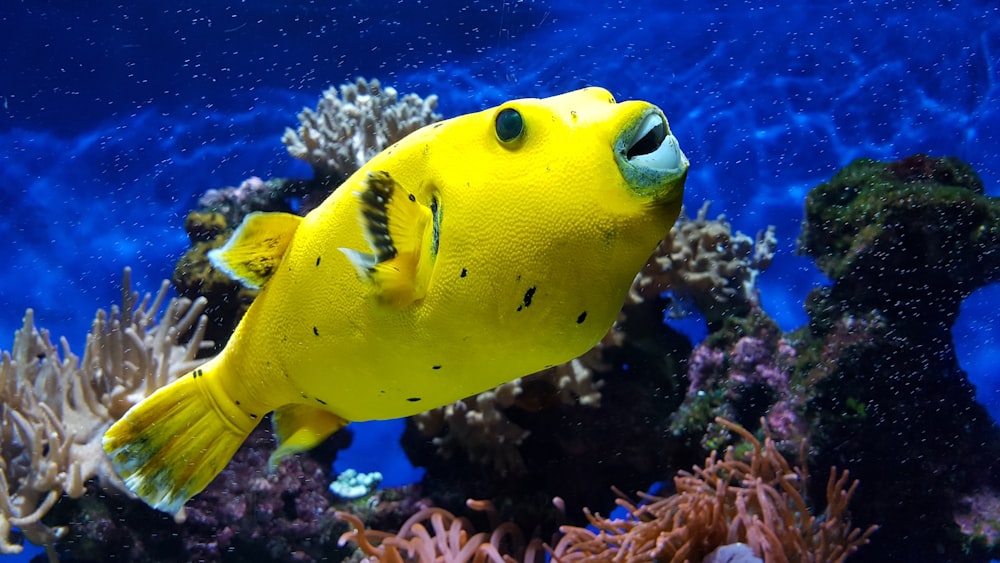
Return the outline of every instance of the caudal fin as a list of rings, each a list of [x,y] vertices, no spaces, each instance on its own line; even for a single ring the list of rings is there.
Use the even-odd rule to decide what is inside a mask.
[[[205,373],[205,366],[160,389],[132,408],[104,434],[103,447],[111,459],[113,466],[130,489],[152,507],[172,513],[178,512],[186,501],[205,488],[226,465],[257,423],[226,415],[204,380],[217,374]]]

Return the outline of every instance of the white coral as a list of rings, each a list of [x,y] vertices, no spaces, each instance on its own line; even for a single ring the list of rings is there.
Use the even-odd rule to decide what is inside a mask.
[[[287,127],[282,139],[291,155],[309,163],[318,177],[332,176],[344,179],[385,148],[419,128],[442,119],[435,111],[438,97],[433,95],[423,99],[414,94],[405,95],[400,101],[394,88],[382,88],[378,80],[366,81],[360,77],[355,84],[345,84],[338,88],[332,87],[325,91],[316,109],[305,108],[298,116],[300,124],[297,132]]]
[[[76,499],[85,493],[84,483],[97,476],[103,486],[111,485],[131,495],[111,467],[100,443],[105,430],[134,404],[204,361],[194,357],[202,346],[206,320],[201,314],[206,300],[171,299],[158,326],[153,321],[164,300],[170,282],[164,282],[154,300],[148,294],[141,300],[130,288],[130,270],[125,269],[121,308],[97,312],[82,360],[72,353],[65,338],[60,339],[61,352],[51,341],[47,331],[35,328],[32,310],[26,311],[23,327],[16,332],[12,352],[3,352],[0,368],[0,446],[0,554],[19,553],[23,547],[10,541],[11,528],[16,525],[30,542],[45,546],[52,561],[55,556],[53,545],[65,530],[46,526],[40,521],[64,493]],[[177,340],[194,329],[184,347]]]
[[[670,234],[659,246],[652,260],[638,277],[630,295],[635,302],[670,289],[679,299],[692,301],[709,322],[716,322],[728,314],[737,313],[759,305],[758,277],[771,263],[777,244],[773,225],[759,232],[753,239],[739,231],[733,234],[724,214],[713,220],[706,219],[710,202],[705,202],[694,219],[689,218],[683,210]]]

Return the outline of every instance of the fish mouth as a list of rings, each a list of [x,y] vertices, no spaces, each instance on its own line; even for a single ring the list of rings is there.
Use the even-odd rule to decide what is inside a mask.
[[[673,192],[671,188],[679,179],[682,183],[690,163],[681,150],[677,139],[671,133],[666,119],[661,111],[654,106],[646,109],[620,134],[615,147],[615,154],[618,165],[625,179],[636,190],[647,193],[651,190],[658,192],[664,191]]]

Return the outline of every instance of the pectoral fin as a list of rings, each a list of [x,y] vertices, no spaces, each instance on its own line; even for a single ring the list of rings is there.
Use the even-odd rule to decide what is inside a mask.
[[[375,284],[382,302],[398,306],[406,306],[424,297],[432,268],[435,232],[434,215],[431,208],[420,203],[415,196],[400,185],[385,171],[374,171],[369,174],[356,194],[359,199],[359,222],[371,253],[341,248],[358,272],[359,276]]]
[[[271,455],[269,459],[269,466],[273,471],[284,457],[314,448],[339,429],[347,425],[348,421],[328,411],[318,408],[305,405],[293,404],[278,408],[273,415],[273,427],[278,443],[278,447]]]
[[[214,266],[250,288],[261,288],[277,269],[303,217],[291,214],[276,212],[271,213],[255,212],[247,215],[225,245],[208,253],[208,257]]]

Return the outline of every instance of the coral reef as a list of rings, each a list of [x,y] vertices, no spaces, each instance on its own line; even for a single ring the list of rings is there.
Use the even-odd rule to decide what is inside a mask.
[[[207,255],[209,251],[225,244],[232,232],[231,225],[221,213],[193,211],[185,219],[185,227],[192,245],[176,263],[171,281],[178,294],[189,299],[203,299],[206,303],[204,309],[208,321],[206,337],[215,343],[215,352],[221,350],[257,294],[257,290],[247,288],[221,271],[216,270]]]
[[[713,450],[730,437],[725,428],[712,424],[713,418],[721,416],[749,427],[762,417],[766,418],[771,434],[781,443],[799,443],[807,434],[807,424],[802,415],[808,393],[794,376],[797,352],[791,341],[767,315],[758,309],[747,318],[729,318],[723,326],[694,348],[688,361],[687,374],[689,385],[684,401],[671,418],[671,427],[678,437],[692,431],[705,450]]]
[[[596,532],[575,526],[562,526],[561,531],[564,535],[553,551],[553,560],[562,562],[605,561],[701,561],[719,548],[739,541],[768,563],[795,561],[824,562],[842,561],[867,542],[878,526],[871,526],[864,531],[852,527],[847,507],[858,487],[858,480],[849,484],[848,471],[838,474],[832,467],[826,487],[826,507],[821,516],[815,516],[807,501],[805,484],[808,479],[805,462],[793,469],[778,450],[769,434],[763,444],[743,428],[719,418],[717,423],[727,427],[752,446],[748,457],[741,456],[733,446],[727,448],[722,460],[714,450],[701,468],[696,466],[692,472],[681,471],[674,479],[675,493],[667,497],[643,495],[644,503],[638,506],[623,499],[617,502],[629,512],[625,519],[602,518],[587,511],[588,520]]]
[[[957,159],[915,155],[896,162],[879,162],[861,158],[838,172],[830,181],[815,187],[807,196],[805,207],[806,218],[799,241],[800,252],[815,258],[817,266],[835,283],[830,298],[861,311],[877,309],[890,318],[946,328],[952,325],[961,301],[977,288],[1000,280],[1000,201],[986,196],[982,182],[969,166]]]
[[[334,516],[333,498],[327,489],[329,464],[307,456],[293,456],[284,460],[274,471],[267,471],[268,454],[275,448],[271,432],[263,424],[255,430],[220,475],[201,493],[186,504],[180,518],[176,519],[149,507],[140,501],[121,496],[89,494],[79,501],[65,505],[60,515],[70,523],[69,531],[59,543],[60,549],[73,560],[149,560],[167,562],[199,561],[287,561],[308,562],[343,558],[348,552],[337,548],[335,539],[345,528]]]
[[[435,421],[433,437],[422,435],[411,420],[403,444],[414,463],[427,468],[423,488],[436,505],[457,510],[464,498],[492,498],[503,515],[528,529],[550,530],[558,515],[539,513],[545,494],[563,496],[568,507],[599,506],[611,500],[599,493],[613,484],[639,490],[708,449],[714,450],[732,438],[732,430],[711,421],[720,414],[755,430],[758,416],[767,420],[776,447],[787,453],[808,438],[815,465],[847,467],[868,486],[851,508],[855,519],[884,524],[875,542],[854,557],[863,562],[936,553],[951,561],[984,562],[1000,553],[991,533],[995,520],[982,510],[1000,487],[1000,431],[979,403],[955,356],[949,331],[962,299],[976,288],[999,279],[1000,215],[996,200],[986,197],[975,173],[957,160],[915,156],[891,164],[860,160],[809,193],[800,248],[816,259],[833,284],[813,290],[808,300],[809,326],[786,334],[760,309],[753,283],[775,245],[768,231],[741,243],[739,253],[704,241],[728,242],[729,224],[707,221],[705,210],[676,231],[637,279],[611,341],[606,339],[594,363],[583,362],[600,388],[599,408],[553,402],[551,384],[533,387],[534,375],[519,381],[520,390],[482,398],[491,404],[468,403]],[[707,338],[695,347],[662,323],[668,281],[688,289],[668,288],[699,304],[711,321]],[[490,414],[471,421],[516,440],[487,440],[488,432],[454,432],[472,410]],[[681,247],[707,250],[692,253],[687,287],[680,263],[665,256],[684,256]],[[499,472],[496,459],[518,459],[518,471]],[[823,498],[822,484],[811,483],[810,497]],[[486,423],[517,425],[503,429]]]
[[[208,190],[198,200],[198,212],[203,213],[220,214],[224,220],[221,229],[215,229],[215,234],[200,240],[209,240],[226,230],[227,226],[237,226],[247,214],[254,211],[271,212],[292,212],[293,208],[289,199],[290,195],[286,180],[276,179],[265,181],[255,176],[244,180],[240,185]],[[190,235],[192,228],[187,228]]]
[[[1000,277],[1000,201],[985,196],[982,184],[971,168],[956,159],[917,155],[895,162],[856,161],[809,193],[800,246],[832,280],[832,286],[814,289],[806,301],[811,323],[792,337],[798,340],[797,376],[809,391],[807,412],[817,464],[850,465],[853,474],[872,486],[853,508],[856,518],[884,523],[877,541],[862,553],[861,560],[920,559],[933,552],[940,561],[984,561],[1000,556],[998,546],[968,541],[955,521],[957,514],[968,514],[968,500],[985,490],[1000,490],[1000,431],[975,398],[974,391],[956,358],[950,330],[962,299],[976,288]]]
[[[113,471],[101,447],[101,439],[106,428],[136,402],[202,362],[195,357],[202,347],[206,320],[200,318],[204,300],[171,299],[159,324],[153,322],[166,297],[167,281],[154,299],[148,294],[142,299],[130,289],[130,269],[124,270],[121,307],[112,307],[110,314],[100,309],[93,323],[82,360],[71,351],[65,338],[60,339],[61,352],[51,341],[47,331],[35,329],[31,309],[25,314],[23,328],[16,332],[12,353],[4,352],[0,372],[0,419],[2,423],[0,470],[0,553],[19,553],[22,547],[11,542],[11,526],[17,526],[29,541],[44,546],[52,559],[55,542],[66,535],[66,528],[41,522],[63,495],[78,499],[85,493],[85,483],[96,477],[102,486],[128,490]]]
[[[433,95],[423,99],[413,93],[400,98],[394,87],[383,88],[378,80],[367,81],[359,77],[355,84],[347,84],[325,91],[316,109],[305,108],[299,115],[299,131],[287,128],[282,139],[291,155],[307,162],[311,165],[317,178],[332,177],[339,183],[385,148],[419,128],[442,119],[435,111],[438,97]]]
[[[552,532],[564,516],[547,503],[552,496],[563,497],[568,510],[577,511],[586,506],[600,506],[612,501],[611,485],[642,489],[672,470],[672,463],[693,463],[701,454],[700,450],[672,437],[667,414],[676,410],[684,396],[683,365],[692,348],[688,339],[662,323],[663,300],[657,297],[640,304],[628,303],[616,324],[599,346],[576,360],[511,383],[495,391],[409,419],[401,444],[413,464],[427,469],[421,487],[436,505],[452,511],[462,509],[466,498],[491,498],[504,518],[514,520],[523,528]]]
[[[759,309],[759,292],[756,285],[757,278],[771,263],[777,244],[773,226],[759,232],[754,240],[738,231],[734,235],[724,215],[719,215],[714,221],[707,218],[710,203],[706,201],[692,220],[683,209],[669,236],[665,238],[654,254],[655,258],[646,266],[632,294],[649,299],[669,290],[677,300],[693,302],[703,315],[711,328],[715,327],[727,316],[745,317],[752,309]]]
[[[762,443],[740,426],[721,419],[715,422],[728,428],[745,442],[738,447],[729,446],[721,460],[714,450],[702,468],[695,466],[692,472],[680,471],[675,478],[676,492],[668,497],[643,496],[646,502],[639,507],[621,498],[617,502],[630,513],[623,519],[605,519],[584,510],[594,530],[568,525],[560,526],[560,535],[545,549],[537,533],[529,540],[522,527],[508,521],[501,523],[494,502],[466,500],[470,513],[485,512],[489,517],[488,532],[478,532],[471,520],[438,507],[421,508],[394,534],[367,528],[359,517],[338,511],[337,517],[350,523],[355,529],[342,535],[339,543],[353,542],[360,551],[350,560],[371,562],[492,561],[496,562],[543,561],[547,552],[554,561],[700,561],[739,541],[746,547],[736,553],[748,551],[769,563],[785,561],[842,561],[870,540],[877,527],[853,528],[847,508],[858,487],[858,481],[849,483],[848,473],[831,470],[825,491],[826,505],[821,516],[814,516],[804,490],[808,475],[804,466],[792,468],[778,450],[769,434]],[[552,504],[563,507],[562,499],[555,498]]]
[[[968,551],[974,551],[996,549],[1000,542],[1000,494],[992,490],[982,490],[961,499],[959,506],[955,513],[955,520],[966,540]]]

